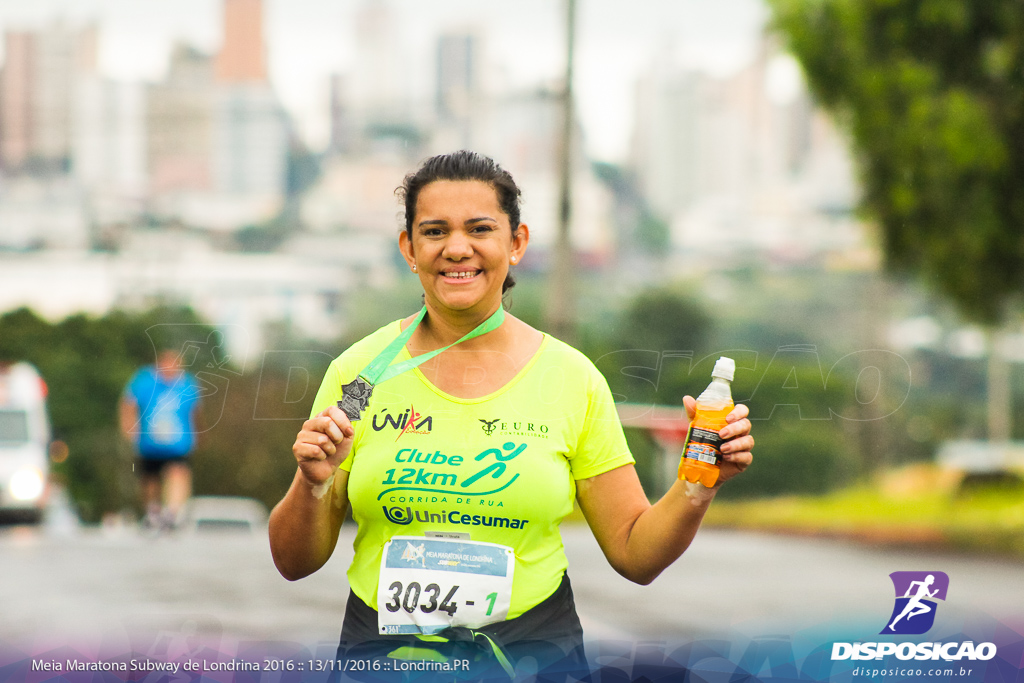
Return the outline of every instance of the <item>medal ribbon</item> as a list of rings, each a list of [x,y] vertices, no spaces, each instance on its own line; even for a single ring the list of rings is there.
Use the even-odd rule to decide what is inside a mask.
[[[428,310],[424,306],[410,325],[397,337],[374,359],[358,375],[371,385],[378,384],[414,368],[456,345],[473,338],[487,333],[499,327],[503,323],[505,312],[501,305],[493,314],[471,331],[455,342],[436,350],[391,365],[391,363],[408,341]]]

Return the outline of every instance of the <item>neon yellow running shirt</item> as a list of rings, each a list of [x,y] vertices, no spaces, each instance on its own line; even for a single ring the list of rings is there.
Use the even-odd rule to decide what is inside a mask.
[[[546,334],[539,350],[519,374],[500,390],[478,399],[458,399],[435,388],[417,368],[378,385],[361,420],[356,422],[352,453],[340,468],[349,470],[348,493],[352,515],[358,526],[348,580],[355,594],[373,608],[377,603],[377,587],[383,546],[393,535],[422,536],[429,531],[469,533],[471,540],[503,544],[513,549],[516,561],[509,618],[515,618],[554,593],[567,566],[558,524],[571,512],[576,491],[575,480],[592,477],[632,462],[606,380],[585,356]],[[311,411],[314,416],[341,398],[341,386],[351,381],[401,330],[397,320],[356,343],[330,364]],[[410,357],[404,348],[395,362]]]

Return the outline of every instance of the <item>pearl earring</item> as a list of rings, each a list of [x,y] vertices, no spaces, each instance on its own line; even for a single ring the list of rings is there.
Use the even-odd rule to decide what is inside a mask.
[[[511,263],[514,264],[517,262],[517,257],[513,256],[512,258],[511,256]]]
[[[414,263],[411,268],[412,272],[417,272],[417,267]]]

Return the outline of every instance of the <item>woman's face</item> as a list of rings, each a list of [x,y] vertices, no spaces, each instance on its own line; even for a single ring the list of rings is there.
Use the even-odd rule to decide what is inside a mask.
[[[521,259],[528,241],[528,228],[521,223],[514,238],[507,214],[500,207],[496,190],[488,183],[476,180],[461,181],[439,180],[425,185],[419,192],[413,220],[411,238],[406,230],[400,234],[400,248],[410,267],[418,274],[428,302],[436,309],[484,314],[500,304],[502,286],[510,264]]]

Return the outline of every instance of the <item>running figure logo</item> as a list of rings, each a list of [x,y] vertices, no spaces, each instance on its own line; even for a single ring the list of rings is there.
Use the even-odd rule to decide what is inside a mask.
[[[401,559],[409,562],[414,563],[418,560],[421,566],[425,569],[425,559],[424,555],[425,551],[425,545],[421,543],[417,546],[407,541],[406,548],[401,555]]]
[[[950,580],[945,573],[937,571],[919,571],[892,572],[889,576],[893,582],[896,595],[894,608],[887,625],[880,634],[897,634],[914,635],[923,634],[931,628],[934,622],[936,611],[936,600],[945,600]]]

